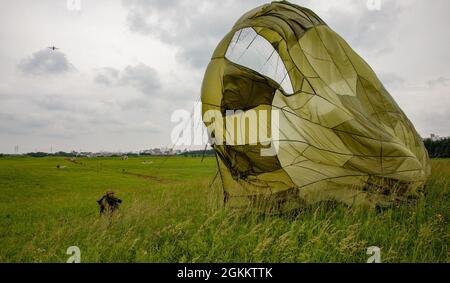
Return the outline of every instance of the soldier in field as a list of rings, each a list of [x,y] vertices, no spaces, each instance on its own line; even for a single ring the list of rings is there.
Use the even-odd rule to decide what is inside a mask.
[[[99,200],[96,202],[99,204],[100,208],[100,214],[104,214],[106,213],[111,214],[116,210],[118,209],[120,204],[123,203],[121,199],[115,197],[113,191],[107,191],[105,195]]]

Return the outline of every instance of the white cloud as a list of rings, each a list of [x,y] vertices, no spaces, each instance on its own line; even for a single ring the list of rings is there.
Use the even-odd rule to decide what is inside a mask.
[[[74,70],[74,66],[70,63],[65,54],[61,52],[48,49],[44,49],[34,53],[30,56],[22,60],[18,65],[19,69],[26,74],[41,75],[52,74],[62,74]]]
[[[161,87],[161,84],[157,72],[153,68],[141,63],[132,67],[131,65],[125,67],[122,71],[109,67],[104,68],[100,69],[94,79],[98,83],[108,86],[126,85],[131,86],[138,90],[144,94],[149,95],[160,95],[159,91]]]

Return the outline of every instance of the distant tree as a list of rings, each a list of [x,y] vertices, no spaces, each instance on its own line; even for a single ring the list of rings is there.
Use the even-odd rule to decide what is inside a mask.
[[[48,156],[48,154],[44,152],[30,152],[32,153],[27,153],[28,156],[35,157],[44,157]]]
[[[54,156],[67,157],[76,157],[76,153],[74,153],[70,152],[70,153],[62,151],[59,151],[55,153]]]
[[[205,150],[207,151],[202,150],[188,151],[181,153],[180,155],[196,157],[200,157],[204,155],[205,156],[214,156],[215,154],[214,150],[210,149],[211,150]]]
[[[52,153],[40,152],[31,152],[26,154],[27,156],[34,157],[45,157],[50,156],[67,157],[76,157],[76,153],[71,153],[60,151],[57,152],[53,154]]]
[[[424,144],[427,150],[430,157],[431,158],[450,158],[450,137],[446,137],[446,138],[433,139],[429,138],[424,139]]]

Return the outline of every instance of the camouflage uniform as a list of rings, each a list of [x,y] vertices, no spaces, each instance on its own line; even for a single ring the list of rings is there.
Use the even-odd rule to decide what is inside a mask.
[[[117,209],[119,208],[120,203],[122,203],[122,200],[114,196],[114,192],[110,191],[108,191],[101,199],[97,201],[100,207],[100,214],[107,213],[112,213]]]

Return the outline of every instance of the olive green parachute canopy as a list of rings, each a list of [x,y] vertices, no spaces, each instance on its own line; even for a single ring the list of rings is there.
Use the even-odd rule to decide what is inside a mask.
[[[321,201],[336,201],[351,205],[372,207],[415,196],[421,191],[430,172],[429,158],[422,141],[412,124],[383,86],[369,65],[337,34],[332,30],[311,10],[283,1],[260,6],[243,15],[218,45],[207,68],[202,85],[202,106],[203,120],[212,140],[223,185],[225,199],[234,207],[245,207],[256,202],[275,204],[283,209]]]

